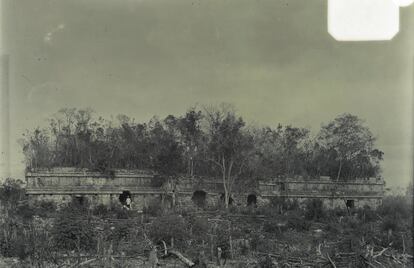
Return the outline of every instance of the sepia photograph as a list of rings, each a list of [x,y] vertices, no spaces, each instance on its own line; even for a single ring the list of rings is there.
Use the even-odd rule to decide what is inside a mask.
[[[315,267],[325,268],[413,267],[413,242],[414,4],[410,0],[59,0],[0,0],[1,19],[0,26],[0,124],[0,268],[128,268],[139,267],[250,268]]]

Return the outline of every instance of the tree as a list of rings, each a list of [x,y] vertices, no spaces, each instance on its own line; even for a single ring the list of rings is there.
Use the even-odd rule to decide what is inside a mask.
[[[283,132],[282,139],[282,151],[284,166],[285,174],[289,176],[290,175],[298,175],[303,173],[304,165],[304,144],[308,141],[309,135],[309,130],[304,128],[298,128],[290,126],[286,126]]]
[[[337,166],[336,176],[336,180],[347,177],[354,178],[360,176],[366,177],[378,175],[379,171],[379,161],[382,160],[383,153],[379,150],[374,148],[375,139],[370,131],[363,123],[363,121],[356,116],[349,114],[344,114],[339,116],[329,123],[321,128],[317,141],[319,145],[323,148],[323,152],[328,154]]]
[[[201,111],[196,111],[195,108],[192,108],[187,111],[185,115],[178,120],[177,125],[181,135],[181,141],[184,145],[185,149],[185,155],[187,162],[187,174],[192,177],[194,176],[194,172],[195,166],[194,164],[200,145],[202,134],[200,123],[202,116]]]
[[[183,162],[182,157],[183,153],[183,149],[175,138],[174,134],[164,127],[161,122],[154,118],[152,123],[151,121],[149,132],[149,140],[151,163],[151,168],[161,175],[174,177],[182,172],[183,168]]]
[[[305,128],[298,128],[290,126],[283,127],[280,123],[275,129],[268,127],[254,130],[254,135],[255,145],[259,158],[257,162],[257,170],[259,177],[264,178],[268,177],[300,175],[306,172],[306,165],[308,149],[310,143],[309,136],[309,130]]]
[[[224,199],[226,208],[228,208],[230,198],[235,181],[240,178],[243,172],[247,168],[249,159],[253,153],[253,137],[244,129],[245,123],[241,117],[237,117],[233,109],[230,107],[222,105],[220,108],[211,107],[206,109],[206,119],[208,123],[206,150],[205,155],[206,160],[210,162],[219,172],[222,179],[224,191]]]
[[[10,178],[6,178],[6,179],[0,186],[0,206],[2,206],[15,209],[18,203],[25,195],[25,191],[23,187],[24,184],[23,181]]]
[[[22,145],[24,154],[26,159],[26,164],[28,168],[49,167],[51,160],[51,155],[50,151],[49,142],[50,138],[46,131],[47,130],[36,128],[33,132],[27,131],[23,136],[24,138],[20,141]]]

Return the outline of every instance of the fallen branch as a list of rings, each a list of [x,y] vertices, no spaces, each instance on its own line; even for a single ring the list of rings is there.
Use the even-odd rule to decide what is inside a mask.
[[[317,249],[317,253],[318,255],[323,256],[321,250],[321,243],[319,243]]]
[[[333,268],[336,268],[336,266],[332,259],[330,257],[328,253],[327,256],[327,257]]]
[[[174,250],[170,250],[169,253],[175,256],[179,259],[189,267],[193,267],[195,264],[195,263],[185,257],[179,252]]]
[[[164,255],[167,255],[167,249],[166,242],[163,240],[161,240],[162,243],[164,247]]]
[[[364,261],[368,266],[376,268],[376,266],[375,266],[368,261]]]
[[[391,255],[391,256],[395,262],[399,263],[397,264],[402,264],[400,260],[399,260],[393,255]]]
[[[94,259],[90,259],[83,262],[79,264],[77,264],[77,263],[71,266],[70,267],[70,268],[75,267],[79,267],[90,263],[96,260],[96,258],[92,258]]]
[[[378,253],[379,254],[373,255],[373,257],[374,259],[382,255],[388,248],[385,248]]]

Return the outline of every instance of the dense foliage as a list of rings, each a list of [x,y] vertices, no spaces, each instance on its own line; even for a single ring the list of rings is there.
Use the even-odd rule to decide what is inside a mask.
[[[63,166],[87,168],[95,170],[107,171],[113,168],[150,169],[169,176],[181,174],[215,176],[223,179],[230,192],[234,184],[249,183],[248,179],[299,175],[307,177],[330,176],[334,179],[350,179],[358,177],[367,177],[378,176],[383,153],[374,147],[375,137],[360,119],[353,115],[347,114],[341,115],[322,127],[318,135],[312,136],[309,129],[290,126],[264,127],[247,126],[242,117],[235,112],[233,108],[227,105],[222,105],[217,107],[208,107],[201,110],[192,107],[182,116],[168,115],[163,121],[155,117],[145,123],[138,123],[125,115],[118,115],[114,121],[96,117],[90,109],[83,110],[65,108],[59,111],[49,119],[49,127],[42,129],[38,128],[26,132],[21,142],[26,159],[28,168]]]

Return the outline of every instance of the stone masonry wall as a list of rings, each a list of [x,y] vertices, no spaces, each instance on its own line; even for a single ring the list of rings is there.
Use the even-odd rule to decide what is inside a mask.
[[[106,175],[81,169],[67,168],[55,168],[50,170],[38,170],[26,173],[26,191],[32,201],[49,200],[61,205],[69,202],[74,198],[87,198],[90,205],[95,206],[99,204],[112,205],[120,205],[119,196],[126,190],[132,197],[134,209],[141,210],[152,202],[161,202],[163,196],[175,196],[176,204],[180,206],[194,205],[193,194],[197,191],[205,194],[205,205],[214,206],[221,202],[224,191],[220,181],[201,179],[179,178],[178,183],[166,182],[161,188],[153,185],[154,173],[137,170],[115,170],[112,174]],[[384,181],[375,179],[363,180],[355,180],[344,182],[335,182],[323,177],[317,180],[304,180],[300,178],[284,179],[276,179],[266,182],[260,182],[255,190],[244,193],[232,193],[233,204],[239,206],[247,206],[248,195],[253,195],[256,205],[261,206],[270,202],[272,198],[278,197],[286,199],[296,200],[300,203],[312,198],[319,198],[323,200],[325,206],[330,208],[345,207],[348,200],[356,207],[370,206],[374,208],[381,204],[383,195]]]

